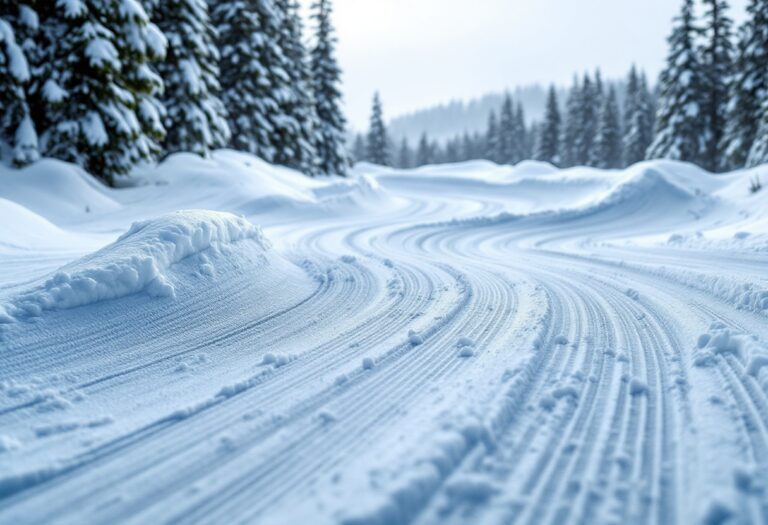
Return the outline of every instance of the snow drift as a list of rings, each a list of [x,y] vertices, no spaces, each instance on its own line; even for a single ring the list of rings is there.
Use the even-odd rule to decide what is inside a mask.
[[[181,211],[158,218],[134,223],[128,231],[112,244],[92,254],[63,267],[41,284],[12,298],[8,305],[0,308],[0,322],[40,315],[44,311],[65,309],[145,291],[152,296],[174,296],[175,290],[164,274],[175,264],[189,256],[208,250],[216,251],[229,244],[247,240],[263,253],[271,247],[258,228],[245,219],[227,213],[193,210]],[[203,271],[211,271],[204,264]]]

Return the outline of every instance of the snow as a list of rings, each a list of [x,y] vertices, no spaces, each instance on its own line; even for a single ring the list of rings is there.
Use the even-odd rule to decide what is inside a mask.
[[[761,522],[768,376],[768,193],[749,194],[749,182],[762,168],[714,176],[688,164],[660,161],[611,172],[527,162],[514,167],[474,162],[401,171],[359,163],[349,179],[309,178],[242,153],[219,149],[208,158],[176,153],[157,166],[145,165],[110,190],[71,164],[45,159],[21,170],[0,169],[0,523],[84,522],[413,523],[526,523]]]

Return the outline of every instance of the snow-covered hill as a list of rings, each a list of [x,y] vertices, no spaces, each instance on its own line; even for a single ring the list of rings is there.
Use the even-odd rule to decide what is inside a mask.
[[[562,171],[538,162],[505,167],[483,162],[428,167],[407,172],[359,164],[350,179],[311,179],[234,151],[218,151],[211,160],[183,154],[139,173],[136,187],[107,190],[74,166],[47,159],[21,171],[0,170],[0,523],[297,523],[390,524],[413,523],[764,523],[768,515],[768,191],[749,194],[749,181],[757,175],[768,183],[766,168],[714,176],[685,163],[651,162],[614,172],[577,168]]]

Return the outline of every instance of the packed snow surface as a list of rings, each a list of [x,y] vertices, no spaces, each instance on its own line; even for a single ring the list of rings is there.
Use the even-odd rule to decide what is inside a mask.
[[[182,154],[136,173],[135,186],[108,190],[73,165],[46,159],[24,170],[0,170],[0,523],[33,523],[496,524],[699,524],[768,522],[768,192],[749,194],[749,179],[766,175],[766,168],[715,176],[680,162],[648,162],[620,171],[561,169],[531,161],[513,167],[474,162],[401,171],[361,163],[349,179],[312,179],[241,153],[217,151],[210,160]]]

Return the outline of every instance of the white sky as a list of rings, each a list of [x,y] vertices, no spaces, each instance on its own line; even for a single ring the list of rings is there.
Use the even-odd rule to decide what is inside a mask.
[[[353,128],[366,128],[373,91],[380,90],[387,118],[437,103],[457,99],[469,99],[488,92],[531,83],[569,84],[574,73],[600,67],[606,79],[625,75],[633,61],[655,78],[663,65],[672,18],[680,8],[681,0],[334,0],[334,20],[339,40],[338,57],[344,72],[343,83],[347,115]],[[740,23],[747,0],[731,0],[733,17]]]

